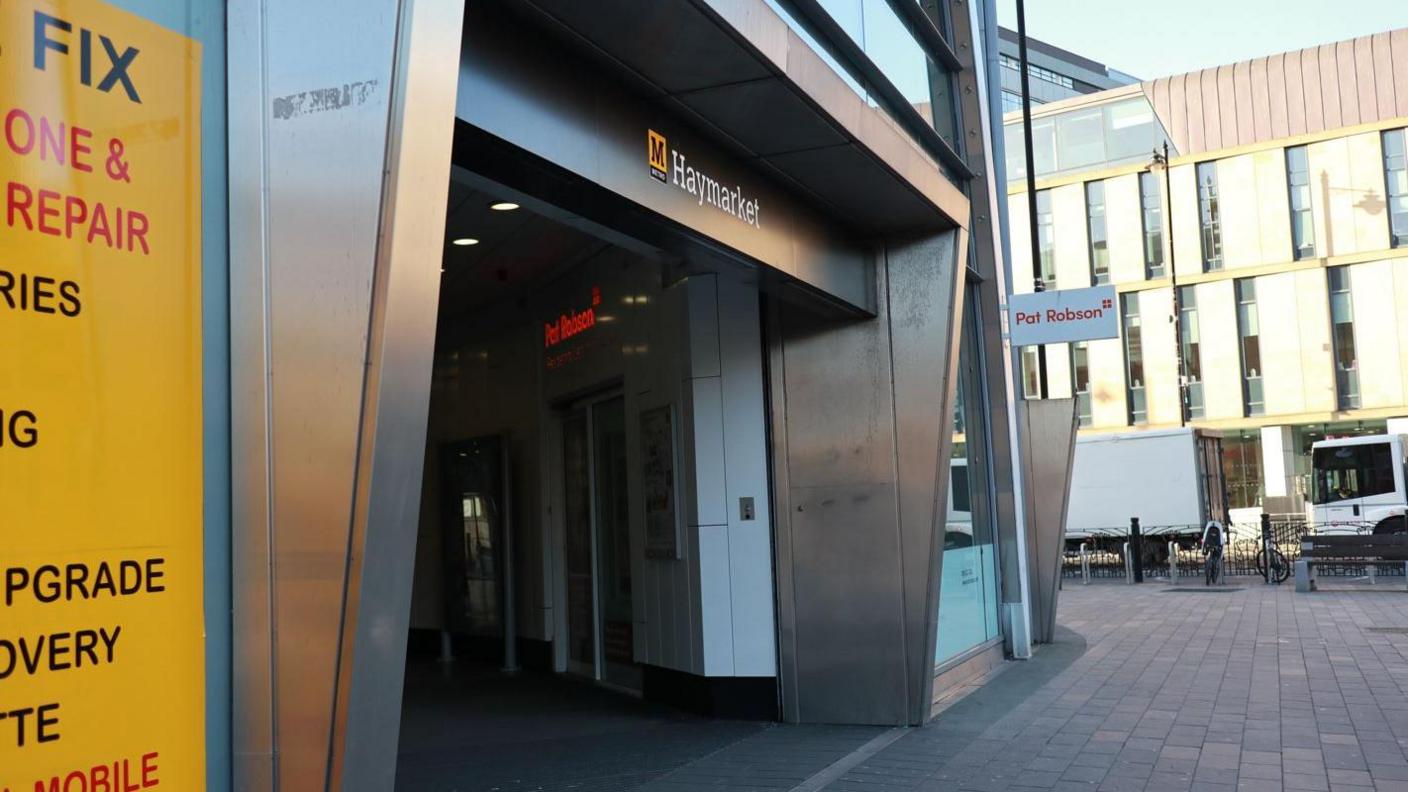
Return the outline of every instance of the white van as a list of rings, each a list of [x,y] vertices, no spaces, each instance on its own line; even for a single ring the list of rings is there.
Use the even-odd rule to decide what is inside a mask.
[[[1408,465],[1405,461],[1408,436],[1397,434],[1378,434],[1318,441],[1312,445],[1312,519],[1317,533],[1408,533]]]

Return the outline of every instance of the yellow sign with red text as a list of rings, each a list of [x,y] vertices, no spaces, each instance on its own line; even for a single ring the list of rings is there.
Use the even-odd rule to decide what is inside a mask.
[[[139,17],[95,0],[0,0],[0,409],[0,792],[129,792],[140,789],[194,791],[205,787],[202,506],[200,84],[200,44]]]

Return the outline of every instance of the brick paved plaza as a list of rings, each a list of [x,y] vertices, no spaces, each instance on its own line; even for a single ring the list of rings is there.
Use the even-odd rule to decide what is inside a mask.
[[[890,792],[896,790],[1123,792],[1408,791],[1408,593],[1384,587],[1296,594],[1289,584],[1270,588],[1257,579],[1235,579],[1224,589],[1211,591],[1189,584],[1172,591],[1166,583],[1070,585],[1061,595],[1059,640],[1029,661],[1008,663],[987,685],[953,705],[924,729],[789,725],[705,720],[563,680],[521,680],[546,707],[566,708],[570,717],[527,717],[522,695],[505,687],[503,696],[520,702],[492,719],[464,719],[470,694],[443,687],[416,706],[422,715],[404,729],[400,790],[567,790],[669,792]]]
[[[1061,593],[1061,641],[1029,663],[1012,663],[987,686],[954,706],[927,728],[878,735],[887,745],[843,772],[815,777],[801,789],[850,790],[1039,790],[1133,792],[1324,790],[1408,790],[1408,592],[1364,589],[1295,595],[1290,586],[1266,587],[1259,580],[1233,581],[1226,591],[1170,590],[1166,584],[1072,586]],[[749,744],[793,731],[778,726],[647,784],[647,790],[787,789],[786,756],[753,754],[752,765],[730,761],[729,752],[750,756]]]

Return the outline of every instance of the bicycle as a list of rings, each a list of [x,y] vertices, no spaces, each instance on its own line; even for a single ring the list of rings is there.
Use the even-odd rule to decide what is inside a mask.
[[[1222,572],[1222,566],[1223,550],[1220,546],[1216,551],[1205,551],[1205,585],[1210,586],[1216,584]]]
[[[1287,580],[1290,576],[1292,569],[1290,564],[1283,553],[1277,548],[1274,538],[1267,538],[1265,546],[1257,551],[1256,558],[1257,573],[1263,577],[1268,583],[1281,583]],[[1270,556],[1272,576],[1268,576],[1267,567],[1267,560]]]

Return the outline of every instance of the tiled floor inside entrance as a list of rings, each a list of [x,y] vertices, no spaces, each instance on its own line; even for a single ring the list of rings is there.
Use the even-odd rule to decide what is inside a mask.
[[[557,789],[668,792],[957,790],[961,792],[1279,792],[1284,789],[1329,792],[1408,790],[1408,592],[1369,588],[1296,594],[1289,585],[1268,588],[1258,580],[1235,580],[1221,592],[1162,584],[1072,586],[1061,593],[1059,641],[1005,671],[923,728],[805,727],[701,720],[561,680],[538,679],[513,699],[517,679],[490,694],[464,682],[426,687],[408,698],[398,788],[410,790]],[[517,703],[486,716],[466,717],[470,703],[490,705],[501,695]]]

